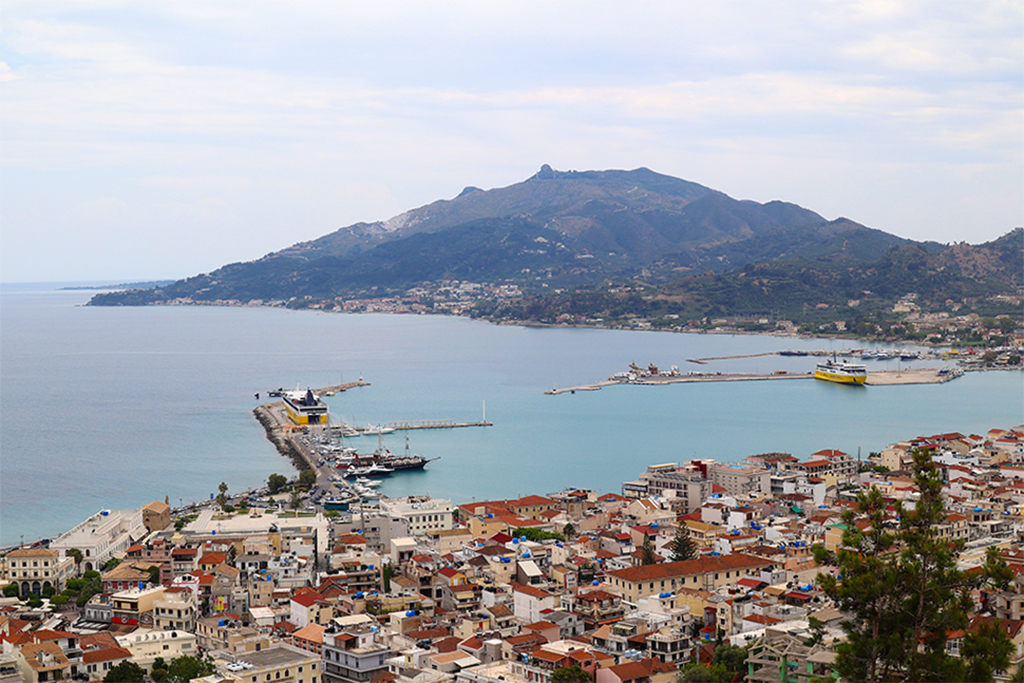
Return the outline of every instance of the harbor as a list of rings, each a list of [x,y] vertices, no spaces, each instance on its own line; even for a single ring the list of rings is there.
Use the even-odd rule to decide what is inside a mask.
[[[408,430],[445,429],[494,426],[483,417],[480,421],[457,422],[449,419],[405,421],[394,421],[380,425],[355,426],[343,423],[331,423],[328,409],[321,397],[334,395],[354,388],[371,386],[361,378],[356,382],[344,383],[318,389],[273,390],[266,393],[281,400],[259,406],[253,411],[256,418],[264,427],[267,437],[280,453],[290,459],[299,471],[310,469],[317,473],[317,486],[322,491],[338,489],[345,501],[378,497],[374,492],[375,484],[370,478],[386,476],[398,471],[421,470],[432,460],[409,452]],[[345,444],[345,438],[369,436],[381,437],[399,430],[406,432],[405,455],[393,455],[378,441],[378,448],[371,454],[359,454],[356,448]],[[357,480],[348,484],[344,479]]]
[[[589,384],[559,388],[555,387],[543,393],[547,395],[574,394],[578,391],[596,391],[608,386],[627,385],[657,386],[670,384],[689,383],[758,381],[798,380],[816,379],[815,372],[795,372],[780,370],[768,373],[750,372],[729,373],[717,372],[680,372],[674,365],[669,371],[661,371],[653,364],[645,368],[630,363],[630,370],[612,375],[607,379]],[[862,381],[857,383],[868,386],[888,386],[944,383],[963,375],[964,370],[960,368],[904,368],[906,369],[861,371]],[[712,358],[691,359],[691,362],[705,363],[709,361],[772,355],[778,353],[762,353]]]

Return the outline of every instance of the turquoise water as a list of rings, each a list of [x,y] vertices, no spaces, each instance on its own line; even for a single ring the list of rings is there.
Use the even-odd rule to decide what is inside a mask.
[[[57,534],[100,508],[135,507],[166,496],[172,503],[207,498],[223,480],[235,491],[262,484],[271,472],[292,473],[291,465],[272,448],[252,415],[255,393],[278,387],[316,387],[363,378],[372,385],[327,398],[334,418],[362,424],[407,420],[479,420],[484,410],[493,427],[410,432],[412,450],[436,460],[424,471],[391,477],[382,488],[389,496],[426,492],[460,501],[554,491],[570,485],[614,492],[650,464],[707,456],[728,462],[759,452],[784,451],[802,457],[826,447],[867,454],[897,440],[943,431],[979,432],[1024,423],[1023,375],[1016,372],[973,373],[948,384],[856,389],[811,380],[606,387],[602,391],[546,396],[544,390],[594,382],[635,363],[704,371],[811,371],[814,358],[773,356],[692,365],[687,358],[747,354],[791,348],[841,348],[842,341],[497,326],[465,319],[424,316],[346,315],[264,309],[187,307],[93,308],[81,306],[92,293],[54,291],[51,286],[4,286],[0,300],[0,545]],[[391,451],[403,450],[402,434],[384,437]],[[352,442],[371,451],[377,440],[365,438]],[[870,368],[898,367],[894,360]]]

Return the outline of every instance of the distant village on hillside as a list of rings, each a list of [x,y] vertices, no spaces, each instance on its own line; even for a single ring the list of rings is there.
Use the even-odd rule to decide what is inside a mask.
[[[784,453],[759,454],[733,466],[706,459],[651,465],[617,494],[575,489],[514,499],[463,503],[417,496],[321,509],[315,489],[301,490],[300,481],[228,497],[176,508],[156,500],[138,510],[101,510],[58,537],[10,550],[1,560],[0,681],[109,680],[200,680],[206,683],[288,681],[299,683],[671,683],[696,667],[751,681],[829,681],[847,618],[820,583],[835,571],[819,559],[842,548],[848,526],[870,526],[857,511],[857,495],[874,487],[886,503],[885,524],[898,524],[898,511],[921,497],[912,472],[912,454],[927,451],[941,474],[944,520],[933,531],[958,549],[957,568],[976,572],[995,551],[1013,573],[1005,588],[977,588],[967,628],[947,634],[946,653],[958,658],[962,640],[996,618],[1014,646],[1010,665],[996,676],[1007,681],[1022,669],[1024,646],[1024,426],[976,435],[938,434],[896,443],[864,459],[829,448],[800,458]]]

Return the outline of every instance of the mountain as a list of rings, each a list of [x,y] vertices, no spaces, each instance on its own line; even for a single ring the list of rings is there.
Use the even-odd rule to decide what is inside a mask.
[[[754,264],[789,264],[786,268],[842,269],[869,267],[897,249],[909,249],[929,265],[954,270],[986,272],[995,263],[989,258],[976,258],[967,247],[917,243],[841,218],[830,222],[814,212],[791,203],[740,201],[705,186],[645,169],[558,172],[546,165],[524,182],[488,191],[469,186],[453,199],[440,200],[380,222],[354,224],[312,241],[298,243],[252,262],[228,264],[212,272],[153,289],[98,294],[92,305],[137,305],[186,298],[196,301],[310,298],[321,299],[370,292],[398,292],[423,283],[450,280],[517,283],[524,292],[542,292],[545,288],[592,287],[608,281],[642,280],[645,284],[664,286],[691,275],[710,273],[724,274]]]

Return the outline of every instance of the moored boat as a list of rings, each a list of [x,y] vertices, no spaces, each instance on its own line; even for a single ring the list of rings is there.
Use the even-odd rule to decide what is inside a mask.
[[[863,385],[866,380],[866,365],[828,359],[817,364],[814,378],[844,384]]]

